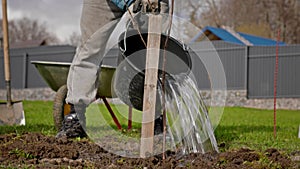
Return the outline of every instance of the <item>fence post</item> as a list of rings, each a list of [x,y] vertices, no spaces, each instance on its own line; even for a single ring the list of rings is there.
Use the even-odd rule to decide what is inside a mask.
[[[300,138],[300,126],[299,124],[298,134],[298,138]]]
[[[22,86],[24,89],[28,87],[27,85],[28,85],[27,81],[28,83],[28,54],[26,51],[23,55],[23,82]]]
[[[245,49],[245,81],[246,85],[245,83],[246,87],[245,85],[246,89],[246,98],[249,99],[249,50],[250,46],[246,46]]]

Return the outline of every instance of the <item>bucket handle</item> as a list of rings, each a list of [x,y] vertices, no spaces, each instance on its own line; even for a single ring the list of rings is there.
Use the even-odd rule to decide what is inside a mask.
[[[127,32],[129,28],[129,25],[131,24],[127,24],[126,29],[124,33],[124,42],[123,40],[124,44],[124,49],[120,46],[119,48],[123,55],[125,54],[123,53],[125,53],[127,49],[126,42]]]

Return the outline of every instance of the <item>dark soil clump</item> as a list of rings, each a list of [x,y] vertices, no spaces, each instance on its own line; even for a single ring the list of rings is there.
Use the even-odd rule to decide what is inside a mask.
[[[292,161],[290,157],[275,149],[270,148],[263,152],[258,152],[248,149],[240,149],[236,151],[231,151],[218,153],[212,152],[204,154],[191,154],[183,156],[179,156],[173,152],[166,152],[167,157],[164,161],[160,155],[144,159],[128,158],[115,155],[110,153],[88,140],[81,140],[55,139],[55,137],[45,135],[38,133],[28,133],[20,135],[13,134],[0,136],[0,168],[68,168],[120,168],[124,169],[129,168],[142,168],[146,167],[151,168],[210,168],[228,168],[232,169],[236,168],[240,169],[259,168],[300,168],[300,164]]]

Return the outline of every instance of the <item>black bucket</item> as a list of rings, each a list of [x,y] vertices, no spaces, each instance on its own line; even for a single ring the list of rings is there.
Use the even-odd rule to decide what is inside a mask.
[[[146,48],[142,40],[140,35],[134,30],[133,30],[122,33],[119,39],[119,49],[118,68],[117,68],[114,80],[114,89],[117,96],[119,98],[125,103],[134,107],[135,109],[142,110],[143,106],[144,81],[145,77]],[[180,43],[175,39],[171,37],[167,38],[168,37],[162,33],[161,37],[160,54],[158,76],[158,85],[161,85],[162,75],[163,57],[165,52],[166,60],[165,68],[164,70],[166,74],[170,74],[174,75],[178,74],[183,73],[189,74],[191,70],[192,66],[190,55],[184,44]],[[148,33],[141,33],[142,37],[147,44]],[[157,95],[157,110],[161,109],[160,108],[160,102],[159,95]],[[165,43],[166,39],[168,39],[166,48],[164,53]]]

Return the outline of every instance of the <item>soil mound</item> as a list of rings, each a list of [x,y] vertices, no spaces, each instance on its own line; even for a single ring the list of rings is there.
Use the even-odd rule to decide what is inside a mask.
[[[166,152],[167,156],[166,160],[162,160],[161,156],[156,156],[145,159],[127,158],[115,155],[110,153],[88,140],[55,139],[53,136],[48,136],[38,133],[26,133],[21,135],[12,134],[0,136],[0,168],[26,168],[30,167],[35,168],[110,168],[142,168],[146,167],[151,168],[221,168],[239,169],[260,168],[300,168],[300,164],[292,160],[289,156],[282,153],[276,149],[270,148],[263,152],[258,152],[248,149],[240,149],[235,151],[231,151],[219,153],[191,154],[184,156],[179,156],[173,152]]]

